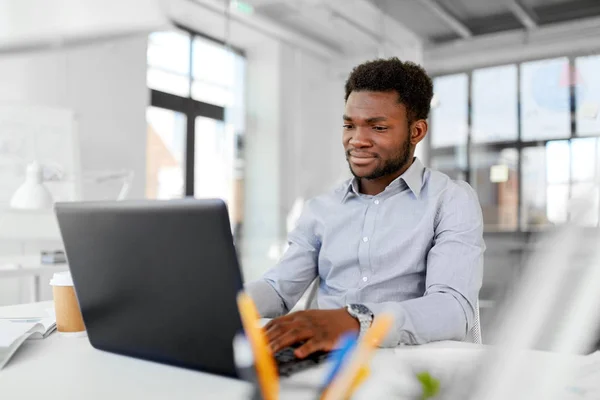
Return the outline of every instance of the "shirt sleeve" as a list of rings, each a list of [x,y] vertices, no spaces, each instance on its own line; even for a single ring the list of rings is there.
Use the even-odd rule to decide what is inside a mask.
[[[372,311],[376,318],[383,313],[390,313],[394,318],[394,327],[381,345],[391,347],[401,344],[420,344],[441,340],[463,340],[473,324],[477,299],[482,282],[484,245],[483,236],[483,220],[480,206],[476,194],[470,186],[463,182],[457,182],[440,206],[432,247],[427,255],[426,285],[425,296],[401,302],[365,303]]]
[[[318,220],[312,200],[306,204],[295,229],[288,236],[288,248],[276,266],[271,269],[260,279],[246,284],[245,290],[254,301],[261,316],[267,318],[273,318],[287,313],[298,301],[311,283],[318,275],[318,256],[321,244],[317,234]]]

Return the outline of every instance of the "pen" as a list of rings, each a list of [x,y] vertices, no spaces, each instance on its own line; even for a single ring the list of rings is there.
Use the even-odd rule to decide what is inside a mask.
[[[353,389],[357,387],[357,379],[362,380],[365,378],[360,376],[362,368],[366,366],[375,348],[383,339],[391,327],[393,322],[393,317],[388,314],[382,314],[376,318],[354,351],[350,356],[345,368],[341,370],[323,396],[323,400],[341,400],[347,398]]]
[[[337,349],[333,352],[332,352],[330,361],[331,363],[331,367],[323,383],[322,387],[325,388],[331,383],[341,368],[347,357],[351,352],[354,348],[357,342],[357,336],[353,333],[347,333],[342,336],[338,342]]]
[[[279,396],[279,378],[274,358],[268,347],[267,340],[263,331],[258,325],[259,316],[254,303],[250,297],[244,292],[239,292],[237,299],[238,306],[242,322],[247,338],[250,343],[254,356],[257,375],[261,393],[265,400],[277,400]]]

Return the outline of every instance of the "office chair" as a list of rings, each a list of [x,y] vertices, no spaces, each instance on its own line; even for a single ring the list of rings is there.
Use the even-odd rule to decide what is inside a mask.
[[[475,307],[475,311],[474,320],[473,326],[469,332],[468,332],[464,342],[478,344],[482,344],[482,338],[481,331],[480,322],[479,299],[477,299]],[[317,301],[317,296],[319,284],[320,279],[317,277],[311,284],[308,288],[306,292],[307,293],[305,305],[303,308],[308,309],[314,309],[318,308]]]
[[[464,341],[469,343],[482,344],[482,338],[480,322],[480,314],[479,299],[477,299],[475,306],[475,313],[474,317],[473,326],[467,334],[467,336]]]

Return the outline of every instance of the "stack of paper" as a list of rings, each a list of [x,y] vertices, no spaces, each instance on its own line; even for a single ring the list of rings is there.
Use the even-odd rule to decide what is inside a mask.
[[[25,340],[30,339],[42,339],[46,337],[56,330],[56,322],[54,318],[35,318],[33,319],[0,319],[0,369],[2,369]]]

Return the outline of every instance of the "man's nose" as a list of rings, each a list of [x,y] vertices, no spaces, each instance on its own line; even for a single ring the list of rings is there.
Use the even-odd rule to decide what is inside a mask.
[[[371,146],[371,142],[368,136],[366,133],[364,128],[357,128],[354,133],[349,142],[349,144],[353,146],[355,148],[362,148]]]

